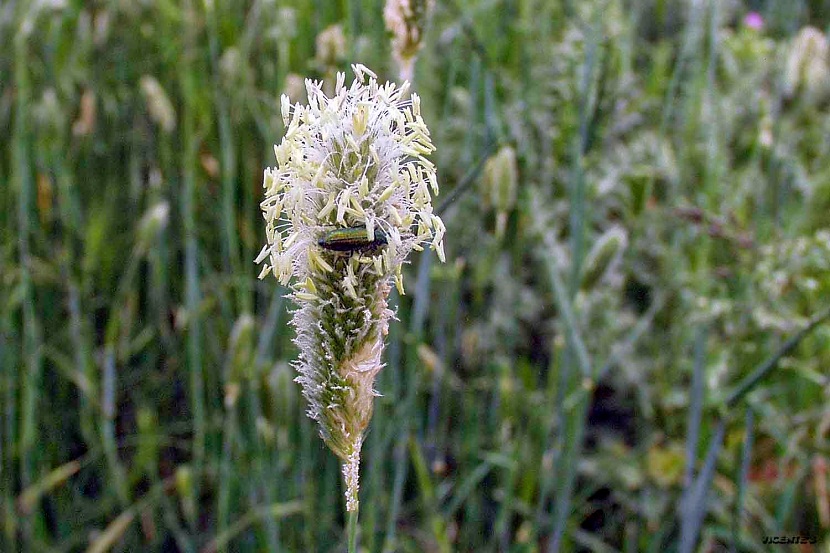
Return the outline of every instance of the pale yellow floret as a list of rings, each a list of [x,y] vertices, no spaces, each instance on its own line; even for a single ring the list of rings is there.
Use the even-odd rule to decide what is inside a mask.
[[[261,263],[270,253],[271,251],[271,246],[267,244],[262,248],[262,249],[255,259],[254,262],[257,264]]]
[[[360,203],[359,199],[352,195],[349,199],[353,207],[355,215],[362,219],[366,219],[366,214],[363,208]]]
[[[357,151],[360,149],[352,134],[349,133],[344,135],[347,144],[352,150]]]
[[[395,182],[394,182],[384,190],[378,198],[378,202],[384,202],[388,200],[392,195],[395,191],[397,187]]]
[[[404,221],[401,217],[397,209],[390,205],[388,210],[389,214],[392,218],[394,223],[397,227],[404,227]]]
[[[369,107],[365,104],[359,104],[352,117],[353,130],[355,137],[362,137],[366,130],[369,116]]]
[[[358,191],[361,197],[362,198],[366,198],[369,194],[369,183],[368,179],[365,175],[360,178],[358,187]]]
[[[282,119],[285,126],[287,126],[289,122],[290,110],[290,100],[287,94],[282,94],[280,99],[281,105],[281,109]]]
[[[444,253],[443,242],[437,241],[439,242],[433,242],[433,248],[436,252],[441,262],[446,262],[445,254]]]
[[[377,79],[377,75],[372,71],[364,65],[359,63],[357,64],[352,64],[351,67],[356,76],[361,83],[365,83],[367,74],[371,79]]]
[[[371,242],[374,241],[375,237],[374,220],[372,217],[367,217],[365,220],[366,231],[367,235],[367,240]]]
[[[354,299],[357,300],[358,298],[355,288],[357,284],[357,280],[353,270],[350,263],[346,268],[347,275],[343,278],[342,283],[347,294]]]
[[[295,110],[285,135],[285,139],[289,140],[294,139],[296,135],[299,127],[299,115],[304,112],[300,109],[301,110]]]
[[[322,188],[324,185],[323,178],[323,174],[324,176],[326,170],[326,166],[325,162],[321,163],[314,176],[312,180],[312,186],[316,188]]]
[[[284,138],[280,145],[275,145],[274,150],[275,156],[280,167],[284,167],[287,163],[290,158],[290,148],[287,141]]]
[[[315,248],[308,248],[307,250],[308,260],[310,265],[326,272],[333,272],[333,267],[326,262],[321,255],[317,252]]]
[[[317,219],[321,220],[325,218],[335,209],[336,205],[336,192],[331,191],[327,202],[322,209],[318,212]]]
[[[403,275],[402,277],[400,266],[396,267],[396,273],[394,277],[394,281],[397,289],[400,295],[404,296],[405,294],[403,282]]]
[[[311,293],[300,291],[294,292],[295,297],[302,300],[311,302],[316,301],[319,299],[316,295]]]
[[[293,244],[298,238],[299,236],[299,232],[294,232],[289,235],[289,236],[285,241],[283,244],[283,248],[286,249],[290,248]]]
[[[341,224],[345,226],[345,221],[344,217],[346,209],[349,204],[350,197],[350,193],[349,189],[345,189],[341,194],[338,203],[336,221]]]
[[[434,195],[436,196],[439,194],[439,190],[438,186],[436,173],[433,171],[428,171],[428,178]]]

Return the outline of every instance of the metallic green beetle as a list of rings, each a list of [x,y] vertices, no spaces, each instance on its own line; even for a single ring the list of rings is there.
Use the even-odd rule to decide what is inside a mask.
[[[331,251],[344,252],[359,252],[377,249],[388,244],[388,239],[386,234],[381,230],[376,228],[374,232],[374,240],[369,240],[365,226],[360,226],[356,227],[338,228],[329,230],[322,234],[318,241],[318,245],[323,248]]]

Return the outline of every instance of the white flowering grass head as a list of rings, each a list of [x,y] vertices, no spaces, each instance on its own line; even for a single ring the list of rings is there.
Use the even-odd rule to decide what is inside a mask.
[[[433,211],[430,195],[439,193],[435,169],[425,156],[435,150],[421,115],[418,95],[406,98],[408,83],[378,85],[376,75],[362,65],[352,65],[357,79],[346,89],[344,73],[338,74],[334,95],[330,99],[322,92],[322,83],[306,80],[309,105],[291,104],[286,96],[282,96],[282,115],[287,128],[282,142],[274,148],[278,166],[264,171],[265,198],[261,204],[266,224],[267,242],[256,261],[265,262],[260,279],[272,272],[282,284],[291,286],[291,296],[299,307],[293,314],[299,357],[295,364],[299,374],[298,380],[309,403],[309,416],[319,423],[322,440],[343,460],[348,511],[357,508],[357,474],[362,437],[371,417],[375,375],[382,368],[381,354],[391,312],[386,306],[391,282],[404,294],[401,268],[410,252],[427,244],[444,260],[443,246],[444,224]],[[341,235],[335,249],[332,236]]]
[[[434,165],[424,157],[434,150],[427,128],[420,114],[420,98],[415,94],[407,101],[408,82],[397,88],[392,82],[379,86],[374,73],[359,65],[353,65],[357,77],[349,89],[344,86],[345,74],[338,73],[334,98],[326,98],[319,82],[306,80],[309,106],[291,105],[286,95],[282,97],[283,119],[288,128],[281,144],[274,147],[278,167],[266,169],[264,178],[265,198],[261,205],[266,220],[268,244],[263,250],[260,259],[270,258],[270,264],[264,265],[262,278],[271,270],[284,285],[293,277],[304,278],[310,270],[325,269],[320,263],[319,248],[311,247],[328,228],[365,226],[370,241],[374,236],[374,229],[380,228],[389,237],[389,247],[381,253],[382,268],[378,273],[394,272],[401,293],[400,267],[412,249],[420,249],[420,244],[429,241],[443,261],[443,223],[432,211],[430,189],[437,195],[438,187]]]

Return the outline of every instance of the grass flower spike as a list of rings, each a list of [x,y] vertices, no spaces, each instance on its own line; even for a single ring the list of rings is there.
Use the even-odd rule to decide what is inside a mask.
[[[418,95],[407,99],[408,83],[378,85],[375,74],[362,65],[352,65],[356,78],[347,89],[344,74],[338,73],[334,94],[330,99],[322,92],[322,83],[307,79],[308,105],[291,105],[287,96],[282,96],[282,114],[287,130],[281,143],[275,147],[277,166],[264,171],[265,198],[261,204],[266,224],[267,242],[256,261],[264,264],[260,279],[272,272],[281,283],[292,286],[291,297],[299,307],[292,313],[299,355],[295,363],[310,417],[318,422],[321,437],[343,463],[347,511],[357,511],[358,471],[363,436],[372,414],[375,377],[382,367],[381,356],[391,311],[386,305],[392,282],[404,294],[401,268],[411,251],[429,243],[443,261],[444,224],[432,210],[431,195],[439,193],[434,165],[424,157],[435,150],[421,115]]]
[[[423,37],[429,17],[434,8],[435,0],[387,0],[383,12],[386,28],[391,33],[392,45],[392,53],[400,69],[401,79],[413,79],[414,64],[418,54],[423,45]]]

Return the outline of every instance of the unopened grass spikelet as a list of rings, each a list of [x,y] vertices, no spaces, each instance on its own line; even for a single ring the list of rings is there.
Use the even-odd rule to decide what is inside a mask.
[[[414,64],[418,54],[423,45],[423,37],[429,17],[434,8],[435,0],[386,0],[383,14],[386,27],[391,34],[392,53],[399,67],[401,79],[412,80],[414,72]]]

